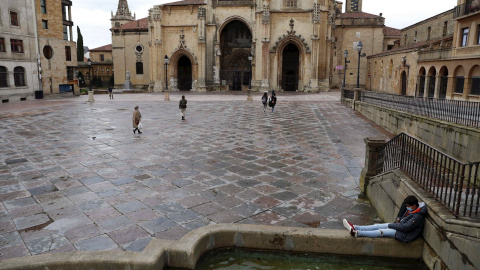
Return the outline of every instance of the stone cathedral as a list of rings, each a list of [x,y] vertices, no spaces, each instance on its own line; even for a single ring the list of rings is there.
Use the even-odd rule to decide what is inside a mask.
[[[112,40],[115,77],[115,85],[120,88],[128,75],[135,88],[147,88],[151,91],[182,91],[243,90],[264,91],[268,90],[310,92],[327,91],[332,83],[334,42],[332,40],[332,31],[335,25],[336,2],[332,0],[187,0],[158,5],[150,9],[148,17],[137,20],[130,10],[126,0],[119,0],[116,13],[112,13]],[[352,1],[358,5],[359,0],[350,0]]]

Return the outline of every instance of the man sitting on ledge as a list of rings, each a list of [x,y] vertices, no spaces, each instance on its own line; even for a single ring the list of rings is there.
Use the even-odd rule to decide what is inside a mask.
[[[343,223],[351,235],[355,237],[369,237],[373,238],[382,237],[387,237],[394,238],[404,243],[410,242],[417,238],[422,233],[425,218],[428,212],[427,208],[424,202],[418,203],[418,200],[415,196],[411,195],[405,198],[396,219],[394,223],[387,223],[364,226],[354,225],[343,218]]]

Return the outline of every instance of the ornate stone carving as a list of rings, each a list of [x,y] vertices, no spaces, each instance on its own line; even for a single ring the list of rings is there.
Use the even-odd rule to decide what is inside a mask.
[[[265,4],[264,3],[263,7],[262,24],[270,24],[270,10],[269,5]]]
[[[314,3],[313,6],[312,23],[317,24],[320,22],[320,5],[318,3]]]
[[[278,40],[277,40],[272,48],[271,52],[275,52],[278,46],[278,45],[282,44],[284,40],[290,39],[294,39],[303,44],[305,48],[305,52],[308,54],[311,53],[308,43],[305,40],[301,35],[296,35],[296,31],[294,29],[294,21],[295,20],[291,19],[289,24],[290,28],[289,32],[287,29],[287,35],[285,35],[285,34],[278,38]]]
[[[202,7],[199,7],[198,12],[198,14],[197,19],[200,20],[205,20],[206,18],[206,9]]]
[[[153,11],[153,20],[156,21],[161,21],[162,13],[160,6],[154,6]]]

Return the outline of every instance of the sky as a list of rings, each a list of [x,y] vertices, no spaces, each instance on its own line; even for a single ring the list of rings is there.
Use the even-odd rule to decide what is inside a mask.
[[[457,0],[402,0],[398,1],[388,0],[363,0],[363,11],[369,13],[378,15],[380,12],[386,20],[386,25],[390,27],[401,29],[428,18],[448,10],[456,6]],[[72,19],[74,23],[74,41],[77,40],[76,26],[79,27],[84,39],[84,46],[88,46],[91,49],[99,47],[104,45],[111,44],[111,34],[109,30],[111,26],[111,11],[116,12],[118,4],[118,0],[73,0],[72,11]],[[179,1],[177,0],[128,0],[129,7],[131,12],[136,14],[137,19],[147,17],[149,9],[156,5],[160,5],[165,3]],[[280,0],[270,0],[273,1],[282,1]],[[345,0],[339,1],[345,3]]]

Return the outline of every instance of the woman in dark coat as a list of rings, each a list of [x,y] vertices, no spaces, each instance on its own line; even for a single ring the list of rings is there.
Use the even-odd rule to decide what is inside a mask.
[[[274,108],[277,102],[277,100],[275,92],[272,89],[272,94],[269,100],[268,106],[269,105],[271,108],[272,106],[272,113],[274,112]]]

